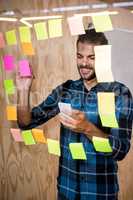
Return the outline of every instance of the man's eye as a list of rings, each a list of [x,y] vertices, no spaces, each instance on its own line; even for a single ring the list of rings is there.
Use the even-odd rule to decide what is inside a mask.
[[[81,59],[82,57],[83,56],[77,55],[77,58]]]
[[[90,57],[91,60],[95,60],[95,57]]]

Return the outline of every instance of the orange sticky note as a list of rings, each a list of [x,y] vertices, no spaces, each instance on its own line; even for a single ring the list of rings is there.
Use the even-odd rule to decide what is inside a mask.
[[[27,55],[34,55],[35,53],[34,49],[32,45],[32,43],[22,43],[22,49],[24,54]]]
[[[7,119],[10,120],[16,121],[17,119],[17,113],[16,106],[7,106],[6,111],[7,109]]]
[[[5,46],[5,42],[4,37],[2,32],[0,32],[0,48],[4,48]]]
[[[39,129],[32,129],[32,134],[36,142],[41,143],[46,143],[46,139],[44,135],[43,130]]]

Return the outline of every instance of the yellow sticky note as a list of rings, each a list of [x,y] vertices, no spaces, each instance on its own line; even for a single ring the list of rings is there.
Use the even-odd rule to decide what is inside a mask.
[[[32,129],[32,134],[36,142],[41,143],[46,143],[46,139],[44,135],[43,130],[39,129]]]
[[[60,144],[58,140],[48,139],[47,140],[48,147],[48,151],[51,155],[52,154],[60,156],[61,155],[60,148]]]
[[[48,20],[49,35],[50,38],[59,37],[63,35],[62,30],[62,19],[50,19],[52,20]]]
[[[105,138],[102,138],[93,136],[93,138],[92,139],[95,150],[99,152],[112,152],[112,150],[111,146],[109,142],[109,139]]]
[[[26,131],[22,131],[22,137],[24,141],[25,145],[31,145],[36,144],[36,143],[32,135],[32,134],[31,130],[24,130]]]
[[[47,28],[46,27],[46,23],[45,22],[42,22],[34,24],[35,32],[36,32],[37,40],[43,40],[48,38]]]
[[[23,27],[19,27],[20,41],[24,43],[30,43],[31,41],[31,35],[30,28],[26,26],[21,26]]]
[[[73,159],[79,159],[86,160],[87,159],[86,156],[83,145],[82,143],[70,143],[69,146],[72,156]]]
[[[30,55],[31,56],[35,54],[34,47],[33,49],[32,43],[22,43],[22,49],[24,54],[26,55]]]
[[[103,126],[108,127],[114,128],[118,128],[118,123],[116,118],[115,113],[111,113],[113,114],[104,114],[100,115],[100,118]]]
[[[10,120],[16,121],[17,119],[17,113],[16,106],[8,106],[6,107],[7,115],[7,119]]]
[[[110,45],[98,45],[94,47],[95,55],[95,70],[98,83],[99,82],[112,82],[114,81],[111,65],[111,50],[112,46]]]
[[[92,20],[95,28],[96,30],[96,32],[100,32],[109,31],[113,30],[113,28],[110,16],[108,14],[104,14],[102,15],[92,16]]]
[[[101,120],[103,126],[107,127],[118,128],[118,124],[115,114],[115,94],[112,92],[98,92],[97,97],[98,95],[98,110]]]
[[[16,34],[15,30],[11,30],[11,31],[6,32],[6,40],[8,45],[16,45],[17,43]]]

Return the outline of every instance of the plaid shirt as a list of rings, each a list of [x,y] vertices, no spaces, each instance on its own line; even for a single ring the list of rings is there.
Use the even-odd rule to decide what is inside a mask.
[[[71,103],[72,108],[81,110],[85,112],[86,118],[94,124],[100,129],[109,135],[109,141],[113,151],[110,153],[96,152],[93,145],[92,141],[87,138],[83,133],[76,133],[68,129],[61,124],[61,133],[60,138],[61,152],[61,156],[59,162],[59,174],[57,180],[58,194],[58,198],[61,200],[103,200],[112,200],[117,199],[117,194],[119,189],[117,177],[117,161],[121,160],[125,157],[129,150],[130,146],[130,142],[132,129],[133,111],[133,102],[131,94],[126,86],[122,84],[117,82],[107,83],[99,83],[89,91],[85,87],[82,79],[74,81],[70,80],[66,82],[54,89],[50,95],[40,105],[33,108],[32,111],[32,120],[30,124],[26,126],[19,124],[19,127],[24,130],[33,128],[37,126],[42,124],[53,117],[59,113],[58,101],[59,102]],[[120,128],[103,127],[98,113],[97,92],[115,92],[116,117]],[[73,160],[69,148],[69,143],[73,142],[82,142],[87,156],[87,160]]]

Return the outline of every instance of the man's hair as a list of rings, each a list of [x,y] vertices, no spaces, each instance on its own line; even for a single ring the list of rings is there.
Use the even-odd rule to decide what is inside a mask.
[[[99,45],[107,45],[108,43],[108,41],[104,34],[105,33],[100,32],[96,32],[94,28],[89,29],[85,30],[85,34],[79,35],[77,41],[77,46],[79,42],[84,43],[94,44]]]

